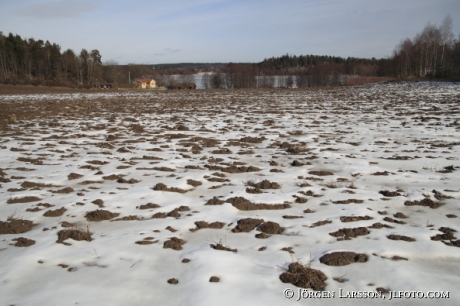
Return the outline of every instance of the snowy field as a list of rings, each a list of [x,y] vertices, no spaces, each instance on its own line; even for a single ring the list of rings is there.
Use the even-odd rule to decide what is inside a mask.
[[[453,305],[459,303],[460,263],[460,84],[393,83],[321,90],[234,90],[118,93],[21,95],[0,96],[1,127],[0,136],[0,305],[324,305]],[[419,297],[423,295],[444,295],[447,291],[449,296],[437,299]],[[405,298],[407,291],[416,291],[419,298]],[[376,298],[352,298],[359,292]]]

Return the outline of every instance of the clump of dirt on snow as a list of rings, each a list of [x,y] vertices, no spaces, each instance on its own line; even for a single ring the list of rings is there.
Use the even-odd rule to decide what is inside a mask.
[[[342,266],[347,265],[353,263],[362,263],[367,261],[367,255],[361,253],[349,252],[335,252],[327,254],[326,254],[321,257],[320,260],[321,263],[331,266]]]
[[[97,210],[88,212],[85,214],[85,218],[89,221],[98,221],[109,220],[119,216],[121,214],[119,213],[113,213],[109,211],[105,210]]]
[[[89,242],[93,240],[90,233],[89,232],[85,232],[78,230],[74,229],[71,229],[67,230],[62,230],[58,232],[58,239],[55,243],[61,243],[66,244],[64,241],[68,239],[72,239],[77,241],[81,241],[84,240]]]
[[[15,220],[5,222],[1,221],[0,222],[0,235],[3,234],[17,234],[24,233],[29,231],[35,226],[37,225],[32,222],[33,221],[17,219]]]
[[[296,262],[289,264],[287,272],[286,271],[280,275],[280,280],[284,283],[290,283],[298,287],[305,288],[311,288],[318,291],[323,291],[327,284],[324,282],[327,278],[325,274],[322,271],[313,269],[307,266],[303,266],[302,264]]]
[[[168,240],[164,242],[163,248],[170,248],[174,250],[182,250],[182,245],[186,243],[187,242],[177,237],[173,237]]]

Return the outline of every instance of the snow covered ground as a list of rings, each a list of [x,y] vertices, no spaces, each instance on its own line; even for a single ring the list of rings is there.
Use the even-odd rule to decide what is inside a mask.
[[[233,90],[0,96],[1,117],[7,120],[0,134],[0,300],[3,305],[284,305],[337,303],[341,305],[453,305],[459,303],[460,261],[459,205],[460,191],[460,86],[455,84],[432,84],[392,83],[323,90]],[[448,292],[449,298],[398,298],[399,291],[417,291],[419,295],[433,291]],[[298,298],[303,286],[321,290],[335,298]],[[380,292],[391,291],[373,299],[349,297],[357,291],[379,296]],[[286,289],[292,289],[294,296],[286,299]],[[303,296],[319,292],[309,288]]]

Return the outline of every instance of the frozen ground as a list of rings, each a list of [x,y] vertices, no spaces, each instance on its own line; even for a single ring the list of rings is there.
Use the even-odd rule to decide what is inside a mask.
[[[460,85],[394,83],[325,90],[257,90],[83,94],[0,96],[3,129],[0,133],[0,294],[2,305],[253,305],[283,305],[335,303],[342,305],[432,305],[452,305],[459,302],[460,262],[459,204],[460,192]],[[450,291],[448,299],[391,299],[391,292],[378,299],[338,298],[353,291]],[[335,300],[298,299],[297,286],[280,279],[335,293]],[[287,300],[282,293],[287,288],[294,289],[295,297]],[[304,271],[288,272],[291,263],[299,263]],[[219,282],[209,282],[212,276],[219,277]]]

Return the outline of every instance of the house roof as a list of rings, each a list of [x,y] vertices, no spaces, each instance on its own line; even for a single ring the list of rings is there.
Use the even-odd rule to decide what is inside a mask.
[[[137,80],[135,80],[141,83],[149,83],[152,81],[146,78],[142,78]]]

